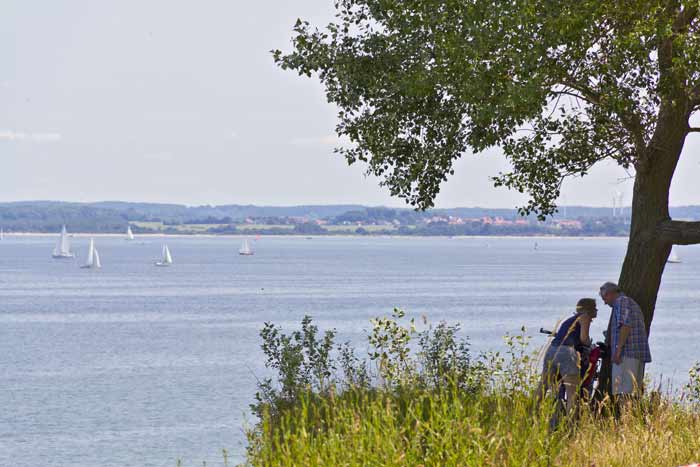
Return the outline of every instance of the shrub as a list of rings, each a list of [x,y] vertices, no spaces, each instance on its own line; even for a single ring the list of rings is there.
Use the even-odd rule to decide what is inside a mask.
[[[525,331],[505,338],[507,350],[471,357],[467,340],[459,338],[459,326],[440,323],[419,332],[413,319],[406,320],[402,310],[394,310],[393,316],[375,319],[368,340],[370,344],[368,360],[358,357],[350,344],[335,345],[335,331],[327,331],[322,337],[306,316],[300,330],[287,335],[267,322],[261,333],[268,366],[278,371],[276,384],[270,378],[261,383],[254,409],[260,422],[247,433],[249,442],[247,464],[251,466],[444,466],[574,466],[679,465],[700,461],[700,416],[695,405],[690,407],[652,393],[626,408],[619,419],[608,415],[610,400],[603,400],[600,411],[578,410],[579,418],[552,431],[549,425],[555,403],[537,404],[532,396],[537,377],[536,362]],[[700,365],[695,365],[685,394],[696,405],[700,394]]]
[[[687,401],[694,405],[700,406],[700,362],[696,362],[693,366],[689,371],[689,382],[685,385],[684,390],[684,395]]]
[[[395,308],[391,318],[385,317],[370,320],[373,326],[372,332],[368,337],[368,341],[372,349],[369,355],[370,359],[376,363],[379,375],[383,384],[400,386],[408,381],[414,374],[415,366],[410,356],[409,344],[416,331],[415,322],[412,318],[408,325],[403,326],[398,322],[406,315],[403,311]]]
[[[480,388],[483,383],[486,372],[486,366],[481,362],[473,362],[469,350],[469,344],[467,338],[457,338],[460,328],[459,324],[451,325],[441,321],[435,328],[431,327],[420,333],[418,337],[419,351],[418,356],[421,369],[420,375],[427,387],[444,388],[454,385],[461,391],[474,392]]]
[[[399,309],[394,309],[391,317],[382,317],[371,320],[372,330],[367,337],[370,348],[366,359],[358,357],[353,347],[347,342],[339,345],[335,344],[336,330],[327,330],[322,337],[309,316],[303,318],[300,330],[287,334],[271,323],[265,323],[260,335],[263,341],[261,347],[266,357],[266,367],[276,370],[276,378],[267,378],[260,382],[255,397],[256,403],[251,406],[252,412],[259,418],[266,412],[274,418],[284,409],[298,403],[302,394],[328,395],[331,390],[335,392],[357,388],[370,388],[373,382],[379,387],[396,389],[409,385],[418,385],[429,388],[445,388],[454,384],[459,390],[472,390],[484,380],[484,367],[482,363],[472,364],[467,339],[458,339],[459,326],[442,322],[419,333],[416,328],[414,318],[402,323],[405,313]],[[417,339],[418,352],[411,352],[411,344]]]
[[[323,393],[333,384],[332,375],[336,368],[335,363],[331,356],[336,334],[334,330],[326,331],[320,339],[317,326],[313,325],[310,316],[305,316],[302,321],[300,330],[287,335],[271,323],[265,323],[260,335],[263,341],[262,349],[266,356],[266,367],[276,369],[278,385],[274,385],[272,379],[268,378],[259,383],[255,398],[257,402],[250,407],[256,416],[261,417],[266,409],[276,415],[280,410],[297,402],[301,392],[310,389]]]

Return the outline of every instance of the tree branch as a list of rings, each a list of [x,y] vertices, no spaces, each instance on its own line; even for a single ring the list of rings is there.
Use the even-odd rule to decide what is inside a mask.
[[[673,31],[677,33],[681,32],[685,32],[693,20],[697,17],[698,13],[698,6],[696,5],[683,7],[675,19],[672,26]]]
[[[564,86],[572,89],[580,93],[582,97],[588,102],[592,104],[600,104],[600,95],[594,91],[589,87],[581,83],[576,82],[574,79],[567,78],[560,81],[560,84]]]
[[[694,127],[689,127],[688,130],[689,134],[691,132],[700,132],[700,128]]]
[[[631,112],[617,112],[617,115],[624,128],[629,132],[638,154],[642,154],[645,148],[644,129],[638,114]],[[581,98],[585,101],[593,105],[601,105],[601,95],[588,86],[578,82],[569,76],[564,79],[560,80],[560,84],[579,93]]]
[[[579,94],[565,90],[558,90],[550,92],[554,95],[561,96],[559,95],[564,95],[576,98],[586,102],[590,104],[596,104],[581,94]]]
[[[657,231],[661,240],[667,243],[679,245],[685,245],[700,244],[700,222],[677,221],[669,219],[659,224]]]

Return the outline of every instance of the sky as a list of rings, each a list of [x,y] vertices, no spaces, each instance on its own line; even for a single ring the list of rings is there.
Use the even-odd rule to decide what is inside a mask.
[[[363,165],[348,166],[343,158],[334,154],[336,109],[327,103],[319,82],[276,68],[268,51],[274,49],[290,50],[291,28],[298,16],[320,25],[331,19],[333,0],[259,0],[252,2],[236,0],[135,0],[75,1],[4,0],[0,5],[0,55],[5,61],[0,70],[0,201],[48,199],[74,201],[114,200],[198,204],[243,204],[276,205],[355,203],[370,205],[404,206],[402,199],[391,198],[376,178],[365,176]],[[444,184],[435,204],[439,207],[473,206],[510,208],[525,203],[523,195],[494,187],[488,177],[509,169],[498,148],[479,155],[466,154],[456,163],[454,176]],[[602,162],[584,179],[570,180],[564,186],[560,204],[607,206],[618,191],[627,205],[631,199],[632,179],[612,162]],[[700,134],[690,134],[671,192],[672,205],[700,204],[700,192],[695,189],[700,172]]]

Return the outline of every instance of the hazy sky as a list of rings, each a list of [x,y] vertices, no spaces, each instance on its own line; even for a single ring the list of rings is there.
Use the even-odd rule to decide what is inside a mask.
[[[342,158],[333,154],[335,109],[326,103],[319,83],[275,68],[268,50],[275,48],[289,49],[292,25],[297,17],[325,23],[331,16],[333,0],[260,0],[251,2],[236,0],[151,0],[71,1],[5,0],[0,5],[0,100],[0,200],[58,199],[77,201],[114,200],[168,202],[191,204],[252,203],[256,204],[349,203],[404,205],[401,200],[390,198],[374,179],[363,177],[363,166],[348,167]],[[517,194],[493,187],[488,177],[508,168],[497,150],[479,157],[465,154],[437,200],[438,206],[511,207],[523,201]],[[566,204],[608,205],[614,192],[620,190],[630,199],[631,181],[619,182],[627,175],[612,163],[603,163],[586,178],[566,184],[563,199]],[[695,188],[700,174],[700,134],[690,135],[672,190],[672,204],[700,204],[700,192]]]

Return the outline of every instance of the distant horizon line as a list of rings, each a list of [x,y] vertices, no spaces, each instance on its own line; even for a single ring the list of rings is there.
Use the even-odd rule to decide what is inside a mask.
[[[189,208],[210,207],[215,208],[229,206],[244,206],[264,208],[283,208],[316,207],[349,206],[368,208],[402,209],[415,210],[415,208],[409,205],[397,206],[378,204],[365,204],[356,202],[320,203],[271,204],[239,203],[205,204],[193,204],[173,202],[147,201],[104,200],[96,201],[78,201],[62,200],[34,199],[27,200],[0,201],[0,205],[15,204],[48,203],[78,204],[83,205],[116,203],[125,204],[138,204],[155,205],[178,206]],[[437,210],[472,209],[489,210],[518,210],[518,206],[501,207],[471,206],[461,205],[463,206],[439,207],[434,207],[426,209],[426,211]],[[556,206],[559,208],[579,208],[602,209],[613,209],[613,206],[607,205],[565,204]],[[695,207],[700,206],[700,202],[697,204],[674,205],[668,208],[678,208]],[[632,207],[628,204],[621,206],[615,206],[615,209],[627,209]]]
[[[87,205],[94,204],[106,204],[110,203],[160,205],[180,206],[188,208],[208,207],[245,206],[267,208],[284,208],[307,207],[353,206],[367,208],[405,209],[416,210],[411,205],[396,206],[377,204],[364,204],[359,202],[317,203],[271,204],[240,203],[202,204],[193,204],[173,202],[145,201],[106,200],[94,201],[78,201],[62,200],[35,199],[27,200],[0,201],[0,205],[15,204],[48,203],[79,204]],[[499,207],[475,206],[463,206],[439,207],[433,207],[426,210],[480,209],[483,210],[517,210],[519,206]],[[607,205],[565,204],[556,206],[559,208],[581,208],[604,209],[613,209],[613,206]],[[695,207],[700,206],[700,202],[696,204],[673,205],[668,208],[678,208]],[[621,206],[615,206],[616,209],[626,209],[632,206],[628,204]]]

